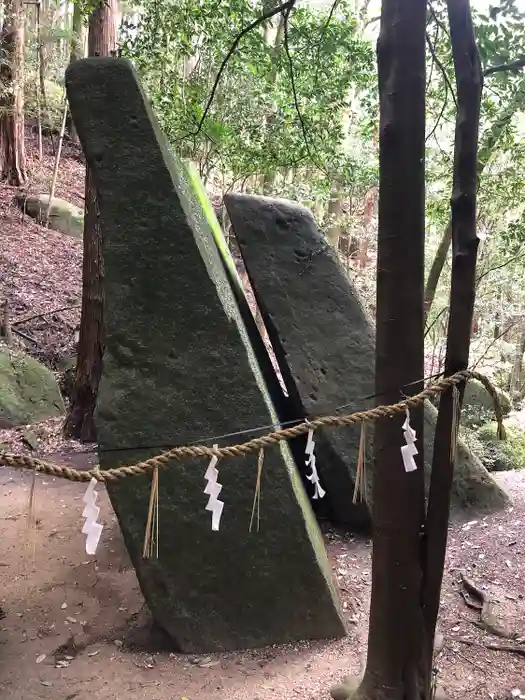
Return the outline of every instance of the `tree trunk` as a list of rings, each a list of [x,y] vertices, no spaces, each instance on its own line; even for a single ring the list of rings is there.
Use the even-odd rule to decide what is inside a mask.
[[[275,84],[278,76],[278,59],[283,45],[286,13],[282,13],[279,19],[279,23],[274,37],[272,38],[273,23],[272,19],[268,20],[264,25],[263,34],[265,42],[272,45],[272,66],[269,72],[267,80],[268,89],[271,90]],[[272,195],[277,176],[277,169],[272,172],[262,175],[262,191],[264,195]],[[263,0],[263,13],[274,7],[272,0]],[[272,124],[274,120],[274,116],[270,115],[264,126],[268,132],[268,126]]]
[[[479,149],[477,164],[477,172],[479,178],[484,169],[505,129],[509,124],[517,111],[521,109],[525,100],[525,77],[520,82],[511,100],[501,115],[485,134]],[[445,264],[452,239],[451,220],[444,231],[430,270],[425,289],[425,309],[427,317],[434,301],[440,277]]]
[[[72,24],[72,37],[71,41],[69,63],[71,63],[84,57],[85,51],[85,46],[84,37],[85,29],[82,12],[82,5],[77,2],[74,5]],[[68,118],[67,127],[69,136],[74,143],[78,143],[78,138],[74,124],[69,113]]]
[[[84,441],[96,441],[96,433],[94,421],[94,412],[102,370],[104,347],[104,305],[103,282],[104,273],[102,251],[102,245],[97,194],[91,172],[87,168],[85,187],[85,214],[83,243],[84,247],[83,268],[83,289],[78,354],[72,403],[64,426],[65,435]],[[104,0],[92,14],[89,21],[88,52],[89,56],[110,56],[116,47],[115,0]]]
[[[522,377],[523,371],[523,356],[525,352],[525,324],[522,322],[516,341],[515,350],[512,369],[509,380],[509,390],[512,396],[521,393],[523,385]]]
[[[0,51],[2,58],[0,69],[0,145],[0,177],[10,185],[19,186],[23,185],[27,179],[25,159],[24,108],[24,6],[22,0],[4,0],[4,19],[0,44]]]
[[[380,104],[380,170],[376,333],[376,392],[378,405],[398,402],[401,392],[416,393],[422,389],[424,346],[424,261],[425,209],[424,188],[425,116],[425,42],[426,0],[383,0],[378,48],[378,65]],[[367,663],[363,680],[354,697],[360,700],[414,700],[423,697],[429,682],[430,668],[420,669],[421,649],[424,645],[421,606],[421,536],[424,513],[424,480],[422,455],[417,456],[417,470],[406,472],[400,449],[405,443],[402,427],[405,415],[396,418],[377,422],[374,431],[375,468],[373,478],[373,531],[372,590]],[[411,410],[410,421],[417,434],[417,446],[423,443],[423,408]]]
[[[343,204],[343,197],[339,186],[333,190],[328,204],[327,215],[330,220],[325,233],[327,239],[330,244],[335,250],[339,250],[339,242],[342,232],[341,220]]]
[[[452,49],[456,78],[458,108],[456,120],[453,185],[451,201],[452,263],[449,321],[444,375],[449,376],[468,367],[470,341],[475,298],[478,239],[476,229],[476,196],[479,170],[477,154],[480,108],[483,79],[472,20],[469,0],[447,0]],[[427,512],[426,535],[425,576],[422,600],[427,633],[427,659],[432,660],[434,636],[438,614],[447,540],[451,490],[454,466],[453,455],[454,427],[454,391],[450,389],[441,394],[435,434],[431,479]],[[459,400],[461,405],[465,384],[459,386]]]

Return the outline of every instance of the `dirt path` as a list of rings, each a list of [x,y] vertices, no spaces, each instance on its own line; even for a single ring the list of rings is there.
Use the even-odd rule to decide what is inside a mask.
[[[100,497],[105,528],[98,556],[92,561],[84,554],[84,539],[80,532],[81,495],[86,487],[39,475],[36,493],[36,528],[28,532],[26,522],[30,477],[4,468],[0,470],[0,508],[3,536],[0,543],[0,601],[7,614],[0,624],[0,687],[11,700],[120,700],[127,697],[155,700],[279,700],[297,697],[306,700],[328,698],[329,685],[347,673],[358,673],[365,655],[370,571],[370,543],[326,533],[335,574],[341,586],[349,634],[344,641],[289,646],[245,653],[196,658],[171,654],[165,640],[152,629],[105,492]],[[465,606],[459,594],[458,569],[468,569],[471,577],[492,592],[500,619],[525,635],[525,506],[522,474],[501,475],[513,493],[514,503],[504,515],[452,525],[441,622],[446,644],[438,660],[439,677],[451,698],[507,698],[513,688],[525,689],[525,659],[515,655],[462,644],[459,639],[482,642],[486,639],[473,623],[477,614]]]

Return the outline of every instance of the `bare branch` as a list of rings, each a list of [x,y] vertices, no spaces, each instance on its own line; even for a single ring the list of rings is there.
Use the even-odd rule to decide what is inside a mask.
[[[486,77],[498,73],[502,72],[511,71],[515,72],[525,67],[525,57],[522,57],[511,62],[503,64],[492,66],[486,69],[483,74]]]
[[[448,76],[445,68],[440,60],[437,56],[435,49],[429,37],[428,33],[426,33],[426,41],[433,59],[439,68],[442,74],[446,84],[453,98],[457,110],[457,101],[455,93],[452,85]]]
[[[32,320],[38,319],[43,317],[64,311],[77,308],[81,305],[78,303],[76,304],[72,304],[47,311],[41,313],[31,314],[31,315],[15,319],[11,322],[11,326],[19,325],[24,324]]]
[[[498,270],[503,268],[525,257],[525,253],[520,253],[516,255],[509,258],[502,263],[495,266],[483,272],[478,276],[476,280],[476,285],[485,277],[491,273]]]

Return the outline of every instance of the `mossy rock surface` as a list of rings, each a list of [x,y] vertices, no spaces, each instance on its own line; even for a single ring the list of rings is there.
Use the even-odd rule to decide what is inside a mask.
[[[475,436],[479,442],[480,446],[480,457],[486,468],[490,471],[506,471],[525,467],[525,431],[516,426],[505,424],[506,439],[502,440],[498,439],[497,432],[498,427],[496,422],[491,422],[482,426],[475,432]]]
[[[114,58],[89,58],[72,63],[65,74],[71,112],[98,190],[105,270],[106,310],[106,349],[95,417],[101,469],[138,461],[159,452],[155,445],[191,443],[206,435],[223,435],[241,427],[274,424],[279,419],[237,305],[209,221],[211,207],[182,164],[170,151],[129,61]],[[160,534],[158,558],[144,559],[143,552],[151,479],[147,474],[107,486],[143,594],[156,622],[171,636],[180,651],[199,654],[311,639],[342,637],[345,633],[338,598],[323,540],[286,443],[265,453],[259,530],[249,533],[258,456],[232,458],[219,469],[225,504],[219,532],[212,531],[205,487],[206,460],[200,459],[172,465],[162,471],[157,519]]]
[[[280,417],[283,422],[303,417],[311,418],[332,413],[335,407],[344,405],[347,413],[371,408],[373,404],[375,343],[373,324],[361,302],[359,296],[337,258],[326,244],[310,212],[292,202],[248,195],[228,194],[224,199],[242,256],[286,384],[289,400]],[[318,474],[327,493],[327,513],[318,512],[339,525],[355,530],[370,526],[365,503],[353,504],[353,495],[361,432],[360,426],[354,425],[338,430],[315,430]],[[453,508],[498,509],[507,504],[507,496],[477,458],[461,443],[458,448],[451,498]],[[424,448],[425,470],[430,474],[437,415],[437,409],[426,401],[424,415]],[[367,502],[371,509],[373,462],[372,442],[374,426],[369,424],[366,462],[368,479]],[[291,440],[298,464],[304,464],[304,439]],[[306,490],[311,494],[311,483],[306,483]]]
[[[451,495],[451,506],[456,509],[472,508],[483,511],[496,511],[505,507],[508,503],[508,496],[502,487],[494,480],[485,467],[477,452],[472,449],[472,445],[460,436],[457,443],[456,457]],[[427,401],[424,408],[424,444],[426,479],[426,486],[428,490],[430,482],[435,430],[437,421],[438,411],[431,403]]]
[[[481,382],[472,379],[467,382],[464,396],[461,422],[464,426],[471,427],[476,427],[483,424],[495,416],[494,405],[493,399]],[[512,409],[512,402],[510,397],[504,390],[496,389],[504,417],[508,415]]]
[[[64,413],[64,403],[57,383],[53,373],[40,363],[32,358],[21,353],[1,349],[0,354],[0,428],[9,428],[59,416]]]
[[[49,227],[66,235],[81,239],[83,235],[84,221],[84,211],[68,201],[54,197],[52,201],[49,217]],[[41,223],[45,221],[49,199],[49,194],[39,194],[41,195],[21,196],[17,198],[20,206],[27,214]]]

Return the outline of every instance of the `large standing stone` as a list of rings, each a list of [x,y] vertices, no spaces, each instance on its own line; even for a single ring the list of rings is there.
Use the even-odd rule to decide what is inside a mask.
[[[371,322],[359,300],[358,295],[308,210],[291,202],[255,196],[233,194],[225,196],[225,204],[242,253],[248,274],[277,355],[289,394],[295,402],[297,415],[309,418],[333,412],[343,404],[345,414],[372,406],[370,398],[374,391],[374,334]],[[359,427],[319,431],[317,455],[321,475],[338,523],[353,525],[366,522],[366,511],[356,511],[352,498],[360,432]],[[499,507],[506,503],[505,495],[480,462],[460,443],[452,498],[455,505]],[[425,408],[425,459],[429,469],[437,411],[429,403]],[[371,464],[370,441],[367,463]]]
[[[129,61],[102,58],[78,61],[67,70],[66,83],[73,118],[98,188],[104,254],[107,334],[104,369],[96,415],[101,466],[105,469],[158,453],[162,446],[200,441],[247,428],[275,423],[277,418],[237,308],[208,223],[181,165],[172,158]],[[135,476],[107,486],[145,598],[157,622],[166,629],[184,652],[204,652],[242,648],[302,639],[342,636],[344,631],[322,540],[286,445],[265,451],[259,532],[248,533],[256,476],[257,454],[218,463],[221,498],[225,503],[220,532],[211,532],[211,514],[205,510],[204,475],[207,465],[204,461],[174,463],[159,472],[159,558],[147,560],[141,558],[151,478]],[[248,440],[248,434],[215,440],[222,445]]]

